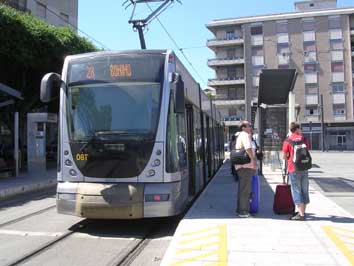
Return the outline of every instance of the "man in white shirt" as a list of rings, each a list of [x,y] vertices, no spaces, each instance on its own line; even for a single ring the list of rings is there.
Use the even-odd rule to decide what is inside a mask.
[[[238,200],[238,207],[237,212],[240,218],[246,218],[250,216],[249,211],[249,203],[251,195],[252,176],[256,173],[257,166],[256,151],[256,147],[252,139],[252,127],[250,121],[242,121],[240,125],[240,129],[241,131],[237,139],[236,144],[236,150],[242,149],[243,147],[251,160],[250,163],[245,164],[241,165],[236,165],[236,168],[239,179]]]

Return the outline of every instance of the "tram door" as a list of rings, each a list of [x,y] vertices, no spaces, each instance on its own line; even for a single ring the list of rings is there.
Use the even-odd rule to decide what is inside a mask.
[[[195,171],[195,163],[194,142],[194,135],[193,110],[192,106],[188,105],[186,108],[187,129],[187,139],[188,159],[189,180],[189,195],[194,195],[195,193],[196,178]]]

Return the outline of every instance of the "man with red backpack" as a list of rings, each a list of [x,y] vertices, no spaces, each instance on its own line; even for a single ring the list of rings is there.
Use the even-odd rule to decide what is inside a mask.
[[[292,134],[284,141],[282,150],[283,152],[283,159],[287,161],[289,177],[291,185],[291,191],[293,200],[298,210],[290,219],[293,220],[303,221],[305,218],[306,205],[310,202],[309,197],[309,182],[308,171],[312,166],[312,160],[311,156],[309,152],[310,144],[307,138],[302,135],[302,131],[298,123],[292,122],[290,125],[290,130]]]

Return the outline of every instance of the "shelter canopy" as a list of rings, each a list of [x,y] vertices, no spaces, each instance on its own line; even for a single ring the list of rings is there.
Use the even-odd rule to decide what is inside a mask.
[[[289,92],[293,90],[295,83],[297,74],[295,69],[263,69],[260,75],[259,88],[258,107],[262,104],[270,105],[283,104],[287,103]]]

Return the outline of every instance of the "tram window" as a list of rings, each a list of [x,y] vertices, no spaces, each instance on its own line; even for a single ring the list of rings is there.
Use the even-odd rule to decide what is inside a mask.
[[[177,124],[177,116],[175,112],[174,113],[174,108],[173,97],[170,97],[170,101],[169,106],[167,123],[166,150],[166,172],[171,173],[179,171],[178,166],[179,159],[178,152],[178,148],[177,143],[178,139]]]

